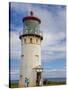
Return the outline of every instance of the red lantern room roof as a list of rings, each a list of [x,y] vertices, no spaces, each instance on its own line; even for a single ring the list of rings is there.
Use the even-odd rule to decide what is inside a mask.
[[[27,20],[35,20],[39,22],[40,24],[41,22],[42,21],[38,18],[33,16],[33,12],[31,10],[30,15],[31,16],[27,16],[23,18],[23,22]]]

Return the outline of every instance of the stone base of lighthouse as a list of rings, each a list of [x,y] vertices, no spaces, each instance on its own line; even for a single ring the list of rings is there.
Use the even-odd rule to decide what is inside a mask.
[[[20,89],[21,87],[36,87],[36,86],[42,86],[43,85],[43,80],[42,80],[42,71],[41,72],[42,68],[40,68],[40,65],[35,68],[33,68],[33,72],[32,73],[34,74],[32,75],[33,77],[30,77],[30,78],[28,77],[29,78],[29,82],[27,86],[27,82],[25,82],[25,78],[22,79],[22,78],[19,80],[19,85],[18,86]],[[33,72],[34,72],[34,73]]]

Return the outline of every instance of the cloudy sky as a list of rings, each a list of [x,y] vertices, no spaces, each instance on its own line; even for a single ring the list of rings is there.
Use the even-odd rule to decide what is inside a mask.
[[[42,63],[42,65],[44,69],[44,74],[42,75],[46,78],[56,78],[61,77],[61,78],[66,76],[66,6],[62,5],[55,5],[39,4],[32,4],[18,3],[14,2],[16,3],[11,3],[10,8],[10,24],[9,22],[10,26],[10,31],[9,29],[10,33],[10,61],[11,65],[10,63],[11,71],[10,69],[11,79],[15,80],[19,78],[19,71],[20,61],[21,57],[20,59],[21,51],[21,43],[19,39],[19,32],[23,31],[23,27],[22,18],[25,16],[29,15],[29,13],[31,10],[35,13],[33,14],[42,20],[41,21],[40,29],[43,33],[43,39],[41,47],[41,51],[42,59],[41,57]]]

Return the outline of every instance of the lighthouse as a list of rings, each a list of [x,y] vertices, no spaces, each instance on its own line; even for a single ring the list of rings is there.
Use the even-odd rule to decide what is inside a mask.
[[[19,87],[29,87],[38,86],[42,85],[43,79],[42,75],[43,71],[43,69],[41,63],[41,43],[43,39],[43,36],[41,30],[40,32],[40,28],[41,20],[37,17],[33,15],[35,14],[31,11],[29,16],[25,16],[22,20],[23,24],[23,30],[19,37],[21,41],[21,55],[20,66],[20,70],[19,83]]]

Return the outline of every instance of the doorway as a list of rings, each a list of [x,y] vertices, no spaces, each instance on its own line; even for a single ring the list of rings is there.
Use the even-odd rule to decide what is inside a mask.
[[[40,86],[41,74],[41,72],[37,72],[36,81],[36,86]]]

